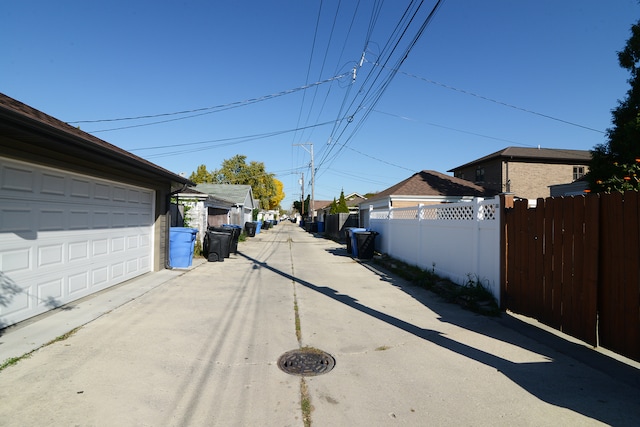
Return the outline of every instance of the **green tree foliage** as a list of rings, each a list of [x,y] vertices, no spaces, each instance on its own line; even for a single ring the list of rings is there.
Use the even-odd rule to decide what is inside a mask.
[[[302,208],[303,206],[301,201],[294,201],[293,204],[293,208],[298,212],[305,215],[306,217],[309,213],[310,197],[310,195],[308,195],[304,202],[304,211]]]
[[[266,172],[264,163],[253,161],[246,163],[246,156],[242,155],[237,155],[229,159],[224,160],[219,169],[208,172],[205,165],[200,165],[197,170],[191,174],[190,180],[196,183],[209,183],[243,185],[251,185],[254,197],[260,201],[262,207],[266,209],[276,209],[285,196],[282,182],[276,179],[274,175]]]
[[[336,214],[337,212],[337,202],[335,196],[330,206],[330,214]]]
[[[344,192],[342,189],[340,196],[337,207],[337,213],[348,213],[349,209],[346,202],[344,194]]]
[[[201,164],[196,171],[191,173],[189,180],[197,184],[208,183],[214,183],[214,178],[212,173],[208,171],[206,165]]]
[[[640,33],[640,21],[631,27],[631,36],[627,41],[625,48],[617,54],[620,66],[629,71],[631,76],[628,81],[631,87],[627,92],[625,100],[619,101],[617,108],[612,111],[612,119],[613,127],[607,130],[607,143],[596,145],[592,151],[592,160],[587,177],[591,191],[598,192],[624,191],[630,189],[638,190],[640,187],[636,178],[636,174],[640,157]]]
[[[214,178],[214,182],[222,184],[251,185],[254,197],[260,201],[260,206],[264,208],[269,208],[271,199],[276,196],[277,192],[274,175],[266,172],[264,163],[260,162],[252,161],[247,165],[245,155],[237,155],[229,159],[223,161],[221,167],[213,172]]]

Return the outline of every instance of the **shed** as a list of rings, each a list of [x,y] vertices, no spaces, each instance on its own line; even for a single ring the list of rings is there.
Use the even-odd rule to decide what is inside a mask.
[[[232,208],[230,212],[230,217],[229,224],[244,226],[245,222],[252,220],[253,210],[258,208],[253,196],[253,192],[250,185],[223,184],[197,184],[195,188],[199,192],[207,194],[215,198],[223,200],[232,203]]]

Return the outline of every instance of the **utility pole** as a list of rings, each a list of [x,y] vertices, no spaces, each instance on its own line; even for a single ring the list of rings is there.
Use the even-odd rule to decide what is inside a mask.
[[[300,185],[301,183],[301,215],[303,219],[304,217],[304,173],[302,173],[301,176]]]
[[[311,221],[315,223],[314,217],[315,213],[314,200],[315,174],[314,159],[313,143],[304,143],[302,144],[294,144],[294,146],[300,146],[308,152],[310,153],[311,157],[311,186],[312,184],[311,194],[310,207]],[[310,150],[305,147],[310,145]]]

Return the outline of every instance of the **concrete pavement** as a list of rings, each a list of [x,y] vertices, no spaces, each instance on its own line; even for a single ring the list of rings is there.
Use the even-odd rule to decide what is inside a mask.
[[[310,235],[287,221],[240,244],[239,253],[221,263],[198,262],[190,271],[174,270],[151,274],[33,321],[5,330],[0,339],[0,361],[35,350],[31,356],[0,372],[0,426],[59,425],[127,426],[131,425],[170,426],[302,426],[301,378],[283,373],[275,363],[281,354],[304,345],[333,354],[337,364],[329,374],[303,378],[312,407],[310,418],[314,426],[459,425],[477,426],[640,425],[640,383],[637,365],[625,363],[507,315],[498,320],[476,315],[444,302],[431,293],[408,284],[367,263],[352,261],[342,245]],[[77,326],[83,326],[69,338],[40,347]],[[296,335],[296,313],[299,318],[300,341]]]

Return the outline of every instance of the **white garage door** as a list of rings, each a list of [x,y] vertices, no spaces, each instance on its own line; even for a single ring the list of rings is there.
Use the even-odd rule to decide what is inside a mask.
[[[16,161],[0,157],[0,327],[9,325],[150,271],[153,257],[154,191],[69,172]]]

